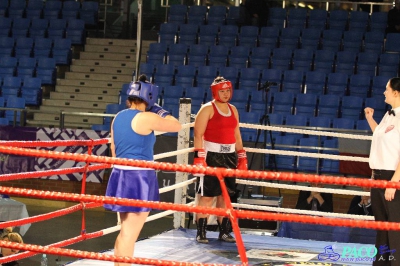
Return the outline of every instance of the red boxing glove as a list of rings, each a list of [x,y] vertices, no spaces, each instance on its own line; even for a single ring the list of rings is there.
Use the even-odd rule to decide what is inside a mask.
[[[238,160],[237,169],[240,170],[248,170],[248,164],[246,152],[245,150],[240,150],[238,151],[237,152]]]
[[[193,164],[197,166],[203,167],[207,167],[206,160],[205,162],[206,157],[206,153],[204,149],[195,149],[194,155],[194,159]],[[192,175],[199,177],[205,176],[203,175],[205,174],[198,173]]]
[[[206,154],[204,149],[195,149],[194,155],[194,159],[193,164],[197,166],[207,167],[206,160],[205,162]]]

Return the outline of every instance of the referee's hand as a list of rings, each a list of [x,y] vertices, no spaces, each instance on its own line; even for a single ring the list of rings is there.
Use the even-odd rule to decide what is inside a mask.
[[[385,193],[385,199],[388,201],[392,201],[394,198],[396,191],[396,189],[394,188],[386,188]]]

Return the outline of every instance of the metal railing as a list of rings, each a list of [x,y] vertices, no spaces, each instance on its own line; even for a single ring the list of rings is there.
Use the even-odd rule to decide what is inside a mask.
[[[0,110],[3,111],[10,110],[8,111],[13,111],[13,126],[15,127],[17,124],[17,120],[18,112],[20,112],[20,119],[19,124],[20,126],[24,126],[25,125],[27,109],[25,108],[14,108],[0,107]]]

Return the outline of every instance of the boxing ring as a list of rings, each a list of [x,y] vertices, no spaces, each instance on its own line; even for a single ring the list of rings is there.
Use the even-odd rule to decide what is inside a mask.
[[[188,154],[194,150],[189,145],[190,128],[194,126],[190,121],[190,101],[181,98],[179,121],[183,124],[183,128],[178,134],[177,150],[155,155],[155,160],[173,156],[177,157],[177,163],[152,162],[92,155],[91,151],[94,146],[107,144],[109,139],[58,141],[16,141],[0,142],[0,153],[84,162],[86,166],[53,170],[0,175],[0,181],[34,178],[70,173],[82,173],[82,185],[80,194],[17,188],[0,186],[0,193],[14,196],[76,202],[74,206],[49,213],[22,219],[0,223],[0,228],[19,226],[43,221],[78,211],[99,207],[106,203],[111,204],[146,207],[163,211],[148,217],[147,222],[169,215],[174,214],[174,230],[137,242],[135,250],[135,257],[124,257],[114,256],[112,250],[100,253],[69,249],[66,246],[82,241],[103,236],[120,230],[120,224],[99,231],[87,233],[83,214],[81,235],[45,246],[28,243],[22,244],[0,241],[0,247],[19,249],[20,253],[8,257],[0,258],[0,264],[29,257],[43,253],[80,259],[67,265],[113,265],[113,261],[147,265],[223,265],[228,264],[249,265],[293,265],[301,262],[307,265],[370,265],[374,255],[373,245],[292,239],[265,235],[249,234],[242,234],[238,225],[238,219],[254,219],[266,221],[294,222],[315,225],[386,230],[400,230],[400,224],[387,222],[375,222],[371,216],[365,216],[297,210],[285,208],[233,203],[232,204],[223,181],[224,177],[237,176],[237,184],[298,190],[306,190],[348,195],[367,195],[369,193],[345,189],[315,188],[288,184],[272,183],[271,181],[289,182],[320,183],[330,185],[400,189],[400,183],[375,180],[300,173],[226,169],[222,168],[205,168],[189,165]],[[109,168],[113,165],[120,165],[142,167],[165,171],[176,172],[176,183],[160,189],[160,193],[175,190],[174,202],[151,202],[85,194],[87,172]],[[202,213],[228,217],[231,221],[236,244],[222,242],[217,240],[217,232],[207,232],[210,243],[206,245],[195,242],[196,230],[184,229],[186,213]],[[188,186],[195,182],[195,178],[189,178],[189,174],[199,173],[217,176],[220,181],[227,208],[225,209],[193,206],[193,202],[187,202]],[[240,127],[263,130],[270,130],[302,134],[366,140],[370,140],[371,136],[365,136],[280,127],[246,124],[241,122]],[[289,155],[352,161],[366,162],[368,158],[265,149],[245,147],[246,151],[251,153]],[[80,145],[88,147],[88,154],[79,154],[40,150],[39,147],[52,147],[58,145]],[[358,259],[352,259],[348,250],[349,246],[359,253]]]

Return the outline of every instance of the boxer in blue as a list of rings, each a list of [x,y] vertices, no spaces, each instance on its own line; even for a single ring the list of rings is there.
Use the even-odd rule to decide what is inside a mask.
[[[155,103],[158,96],[158,86],[145,81],[131,82],[127,93],[128,97],[127,103],[128,108],[118,113],[114,119],[111,128],[111,149],[113,157],[153,161],[153,149],[155,141],[154,131],[171,132],[178,132],[181,128],[179,121]],[[152,201],[159,201],[158,183],[155,170],[145,168],[115,165],[109,179],[106,192],[106,196]],[[150,211],[150,208],[116,205],[104,204],[106,209],[120,213],[121,223],[121,230],[116,240],[114,254],[118,256],[133,256],[135,243]],[[114,263],[115,266],[126,266],[131,265],[126,263]]]

